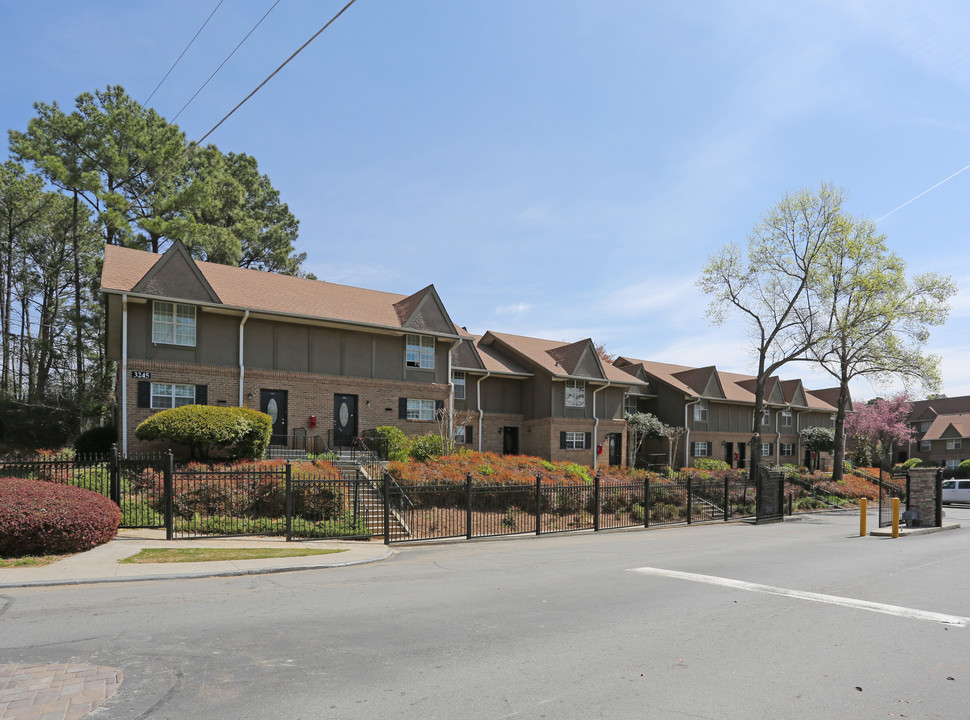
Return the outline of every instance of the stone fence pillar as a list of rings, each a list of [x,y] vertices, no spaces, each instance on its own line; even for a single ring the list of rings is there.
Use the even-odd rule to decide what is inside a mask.
[[[917,510],[917,519],[913,524],[917,527],[942,527],[942,468],[912,468],[908,471],[909,479],[909,491],[908,510]]]

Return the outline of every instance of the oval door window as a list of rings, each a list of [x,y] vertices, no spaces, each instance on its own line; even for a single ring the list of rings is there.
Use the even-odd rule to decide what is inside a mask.
[[[277,402],[275,398],[271,398],[267,404],[266,412],[271,418],[271,420],[274,425],[277,423],[278,415],[278,406]]]
[[[339,408],[339,423],[341,427],[345,427],[349,424],[350,413],[348,405],[346,401],[342,401]]]

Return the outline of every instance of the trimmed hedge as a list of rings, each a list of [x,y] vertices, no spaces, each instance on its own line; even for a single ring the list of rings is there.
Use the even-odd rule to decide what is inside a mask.
[[[0,556],[11,557],[82,552],[109,541],[115,536],[121,517],[119,507],[103,496],[85,489],[48,482],[15,478],[1,478],[0,483]]]
[[[257,459],[263,457],[269,444],[272,432],[272,421],[269,415],[250,408],[207,406],[203,405],[186,405],[161,411],[139,424],[135,431],[136,437],[141,440],[167,439],[177,444],[189,447],[191,457],[208,458],[209,448],[228,449],[233,457],[247,459]]]

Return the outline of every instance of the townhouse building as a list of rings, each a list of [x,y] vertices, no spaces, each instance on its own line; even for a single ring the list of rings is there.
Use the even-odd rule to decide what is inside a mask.
[[[733,468],[745,468],[750,458],[749,448],[754,424],[754,396],[756,377],[722,371],[713,366],[700,368],[656,362],[621,356],[614,361],[615,366],[650,384],[650,395],[637,399],[638,410],[651,412],[670,427],[684,427],[686,431],[673,462],[690,467],[696,459],[707,457],[725,461]],[[831,465],[831,454],[815,459],[804,446],[802,432],[809,427],[834,427],[838,389],[807,390],[801,380],[782,380],[772,376],[765,386],[765,408],[759,423],[762,461],[776,464]],[[664,448],[655,444],[647,451],[662,452]]]
[[[963,460],[970,458],[970,395],[950,398],[938,398],[913,402],[908,420],[915,432],[914,437],[907,448],[900,449],[896,459],[901,462],[911,457],[918,457],[925,463],[944,467],[948,470],[955,470]]]
[[[193,260],[178,241],[162,255],[107,245],[100,291],[105,295],[108,357],[116,362],[119,441],[123,451],[147,446],[134,438],[134,428],[155,411],[188,403],[248,407],[267,412],[273,420],[273,445],[288,445],[298,433],[328,437],[337,444],[348,444],[359,432],[382,425],[397,425],[409,435],[427,434],[437,427],[436,415],[450,401],[450,351],[461,339],[433,285],[407,296]]]
[[[627,434],[623,416],[625,398],[646,393],[646,383],[601,360],[591,339],[568,343],[490,331],[481,336],[465,335],[452,354],[455,411],[458,416],[456,439],[459,443],[479,450],[510,454],[528,454],[556,461],[569,461],[596,467],[601,463],[612,465],[625,465]]]

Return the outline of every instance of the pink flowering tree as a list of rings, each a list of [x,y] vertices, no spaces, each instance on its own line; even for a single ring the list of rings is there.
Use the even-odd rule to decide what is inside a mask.
[[[905,392],[886,399],[878,398],[863,405],[854,405],[854,412],[847,417],[845,423],[847,436],[852,444],[854,457],[857,463],[865,465],[877,459],[882,459],[891,464],[892,453],[895,448],[912,441],[915,431],[907,422],[911,409],[911,402]]]

